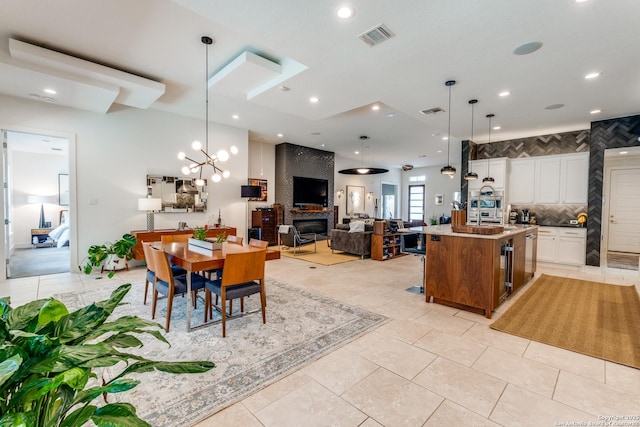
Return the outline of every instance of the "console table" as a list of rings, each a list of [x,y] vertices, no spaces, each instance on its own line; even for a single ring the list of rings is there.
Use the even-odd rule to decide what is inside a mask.
[[[129,232],[139,240],[133,248],[134,259],[139,260],[145,260],[142,244],[143,241],[150,242],[154,242],[161,241],[161,235],[177,235],[186,234],[193,235],[193,229],[178,230],[174,229],[160,229],[151,232],[144,230],[136,230]],[[236,235],[237,231],[235,227],[213,227],[208,229],[205,237],[215,237],[223,233],[226,235]]]

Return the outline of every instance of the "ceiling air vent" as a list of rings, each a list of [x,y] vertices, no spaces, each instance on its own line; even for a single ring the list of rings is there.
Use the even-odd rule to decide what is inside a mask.
[[[428,109],[420,110],[420,113],[426,115],[441,113],[446,111],[439,107],[435,107]]]
[[[387,26],[383,24],[379,24],[373,28],[362,33],[358,37],[371,47],[373,47],[395,36],[395,35]]]

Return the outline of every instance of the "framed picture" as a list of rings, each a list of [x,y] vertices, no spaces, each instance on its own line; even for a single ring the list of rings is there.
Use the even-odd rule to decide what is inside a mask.
[[[61,206],[69,206],[70,195],[69,182],[69,174],[58,174],[58,181],[59,193],[58,204]]]
[[[436,194],[435,197],[435,205],[443,205],[444,201],[443,200],[443,194]]]
[[[250,198],[247,200],[252,201],[267,201],[267,180],[251,178],[248,178],[248,185],[256,186],[260,186],[261,188],[261,197],[257,198]]]
[[[361,186],[352,186],[346,185],[347,191],[346,214],[349,215],[356,214],[365,212],[365,187]]]

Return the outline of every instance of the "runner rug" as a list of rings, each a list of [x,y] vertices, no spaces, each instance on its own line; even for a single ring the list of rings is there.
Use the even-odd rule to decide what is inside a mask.
[[[222,338],[220,324],[186,333],[186,300],[178,295],[174,300],[170,332],[165,335],[171,346],[143,336],[144,346],[139,349],[126,350],[154,360],[211,360],[217,365],[208,373],[177,375],[154,372],[127,376],[141,380],[141,384],[129,392],[113,395],[120,401],[132,403],[137,409],[138,415],[155,427],[192,425],[259,390],[325,354],[386,322],[386,317],[279,282],[267,279],[267,323],[263,324],[260,312],[227,321],[227,338]],[[150,320],[151,304],[143,305],[144,283],[135,283],[125,300],[128,304],[117,308],[112,316],[134,315]],[[57,295],[71,310],[109,297],[111,288],[82,293]],[[160,300],[155,320],[164,325],[166,312],[166,300]],[[245,298],[245,311],[259,308],[259,297]],[[203,320],[203,305],[201,301],[192,316],[192,323]],[[106,373],[107,377],[121,371],[122,367]]]
[[[582,280],[542,275],[531,286],[500,318],[491,324],[491,328],[532,340],[606,360],[640,369],[640,300],[634,286],[620,286]]]

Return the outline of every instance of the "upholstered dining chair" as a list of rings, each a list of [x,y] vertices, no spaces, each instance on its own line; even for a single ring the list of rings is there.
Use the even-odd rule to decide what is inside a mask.
[[[266,257],[266,250],[255,250],[253,251],[227,254],[221,279],[205,281],[205,323],[207,320],[207,316],[212,317],[212,293],[220,297],[221,304],[216,309],[220,312],[222,319],[222,336],[226,337],[226,301],[259,293],[261,302],[261,308],[263,324],[266,324],[266,296],[264,282],[264,273]]]
[[[153,258],[151,248],[152,243],[143,241],[142,243],[145,260],[147,268],[147,272],[145,278],[145,291],[143,303],[146,306],[149,284],[153,284],[155,279],[155,266],[153,262]],[[182,276],[186,274],[186,270],[178,266],[171,265],[171,269],[174,277],[178,276]]]
[[[164,243],[181,242],[188,242],[189,238],[193,236],[189,234],[173,234],[171,235],[161,235],[161,241],[164,245]]]
[[[174,276],[172,272],[167,254],[162,250],[149,246],[151,252],[152,264],[155,269],[154,286],[152,305],[152,319],[155,318],[156,307],[159,294],[167,297],[167,308],[166,331],[169,331],[173,301],[175,294],[185,294],[187,291],[187,276]],[[194,307],[196,303],[196,297],[197,291],[204,288],[205,278],[195,273],[191,273],[191,287]]]
[[[293,249],[294,257],[296,254],[296,250],[305,245],[313,243],[314,245],[314,254],[316,251],[316,240],[317,238],[316,233],[312,233],[300,234],[294,225],[280,225],[278,231],[280,242],[280,246],[286,246]]]
[[[260,240],[253,238],[251,240],[250,238],[249,245],[251,247],[256,247],[264,249],[267,249],[269,242],[267,241]]]

